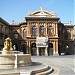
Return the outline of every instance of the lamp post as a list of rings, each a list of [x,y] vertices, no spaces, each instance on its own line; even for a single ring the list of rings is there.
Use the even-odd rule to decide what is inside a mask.
[[[70,46],[66,45],[66,50],[65,55],[69,55],[69,50],[68,52],[69,47]]]
[[[67,44],[66,47],[67,51],[69,47]]]

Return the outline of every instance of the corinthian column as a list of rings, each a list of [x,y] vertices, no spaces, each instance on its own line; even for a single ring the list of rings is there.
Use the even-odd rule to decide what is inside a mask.
[[[37,36],[39,36],[39,23],[37,23],[36,27],[37,25]]]
[[[45,23],[46,31],[46,37],[47,35],[47,22]]]
[[[56,22],[56,35],[58,38],[58,27]]]

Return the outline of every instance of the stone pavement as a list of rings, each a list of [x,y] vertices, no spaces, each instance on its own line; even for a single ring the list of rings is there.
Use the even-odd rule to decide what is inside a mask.
[[[57,71],[59,75],[75,75],[75,59],[74,55],[66,55],[62,56],[32,56],[32,61],[37,62],[38,62],[48,65],[57,70]]]
[[[50,75],[49,74],[51,75],[52,71],[53,72],[55,71],[50,67],[41,63],[37,62],[32,62],[32,65],[27,67],[20,67],[16,69],[0,69],[0,75],[48,75],[46,74]]]
[[[10,74],[12,72],[15,73],[19,73],[17,74],[11,74],[12,75],[30,75],[30,73],[31,71],[44,68],[48,65],[56,71],[56,74],[54,75],[74,75],[75,73],[75,59],[74,55],[66,55],[64,56],[32,56],[32,58],[31,58],[33,62],[32,65],[32,66],[27,67],[23,67],[16,69],[12,70],[14,69],[1,70],[0,68],[0,75],[7,75],[7,74],[8,72],[9,74],[8,75],[11,75]],[[19,74],[20,71],[22,74]],[[54,74],[49,74],[52,75]],[[47,73],[46,75],[48,75]],[[24,73],[26,74],[23,74]],[[35,74],[34,73],[34,75],[35,75]]]

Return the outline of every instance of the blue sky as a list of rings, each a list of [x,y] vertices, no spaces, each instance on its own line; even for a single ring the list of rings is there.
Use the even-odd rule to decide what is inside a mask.
[[[46,10],[50,12],[51,11],[57,12],[55,13],[59,16],[57,17],[60,17],[61,22],[65,23],[71,21],[72,21],[72,24],[75,24],[74,17],[75,16],[74,13],[75,12],[74,8],[74,4],[75,0],[0,0],[0,17],[1,17],[5,20],[10,23],[14,20],[16,20],[14,21],[20,23],[24,17],[26,17],[31,10],[32,12],[39,9],[41,7],[42,7]]]

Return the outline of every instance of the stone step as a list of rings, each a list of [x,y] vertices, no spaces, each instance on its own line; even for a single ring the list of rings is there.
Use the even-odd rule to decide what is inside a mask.
[[[50,74],[48,75],[59,75],[59,71],[57,69],[53,69],[55,70]]]
[[[32,71],[31,75],[43,75],[50,74],[53,70],[51,67],[47,66],[42,68],[41,68],[34,71]]]
[[[47,75],[51,74],[54,70],[51,68],[46,71],[40,73],[34,74],[37,75]]]
[[[37,73],[43,72],[48,70],[50,67],[48,66],[43,66],[45,67],[41,67],[31,72],[31,75],[35,75]]]
[[[0,74],[1,75],[20,75],[20,73],[15,73],[11,72],[13,73],[8,72]]]

